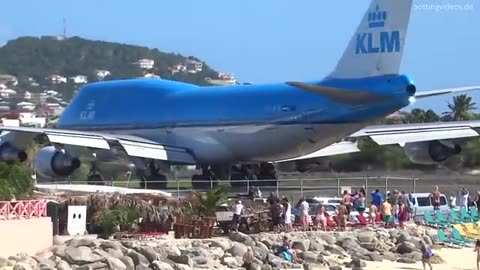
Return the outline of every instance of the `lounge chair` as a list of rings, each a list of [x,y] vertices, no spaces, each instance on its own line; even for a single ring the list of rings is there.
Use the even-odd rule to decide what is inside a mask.
[[[440,210],[435,210],[435,213],[436,219],[444,224],[451,225],[455,224],[455,222],[450,222],[443,214]]]
[[[452,238],[448,237],[442,229],[438,229],[440,230],[437,230],[437,235],[440,241],[443,243],[447,244],[451,244],[459,246],[464,246],[467,244],[464,242],[462,242]]]
[[[480,239],[480,232],[479,230],[475,228],[473,223],[466,223],[465,225],[464,223],[465,231],[472,237],[470,238]]]
[[[466,239],[463,237],[462,236],[458,230],[454,228],[452,228],[451,231],[451,237],[455,240],[464,243],[464,245],[470,245],[474,243],[474,241],[469,239]]]
[[[469,218],[465,218],[465,219],[458,216],[457,212],[452,208],[449,211],[449,213],[450,219],[454,221],[454,222],[461,223],[468,222],[472,220]]]
[[[468,213],[466,208],[462,207],[461,206],[459,213],[460,213],[460,217],[465,220],[468,220],[470,222],[479,221],[480,219],[479,217],[479,219],[475,219]]]
[[[470,213],[471,218],[475,220],[476,221],[480,221],[480,217],[478,213],[478,209],[475,207],[470,207],[469,211]],[[466,212],[466,209],[465,210]]]
[[[425,211],[424,214],[424,216],[426,224],[435,227],[445,227],[451,225],[447,222],[442,222],[438,220],[434,220],[434,219],[430,213],[431,212]]]

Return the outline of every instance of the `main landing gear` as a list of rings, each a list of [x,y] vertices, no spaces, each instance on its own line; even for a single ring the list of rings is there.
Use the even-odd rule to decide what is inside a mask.
[[[254,186],[258,187],[263,186],[276,186],[278,179],[274,165],[270,163],[259,163],[261,164],[237,165],[214,165],[202,166],[202,174],[192,175],[192,187],[195,189],[206,189],[214,187],[218,185],[218,181],[223,180],[230,180],[231,186],[235,188],[245,188],[247,185],[247,181],[250,181],[248,186]]]
[[[160,167],[154,160],[149,160],[146,165],[145,168],[141,168],[136,170],[136,174],[141,180],[140,184],[142,188],[151,189],[163,190],[167,188],[167,176],[162,173],[161,165]]]

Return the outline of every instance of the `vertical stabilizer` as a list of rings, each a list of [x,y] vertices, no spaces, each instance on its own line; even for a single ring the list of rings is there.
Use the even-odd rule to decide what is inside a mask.
[[[329,76],[336,78],[360,78],[390,74],[398,74],[404,49],[407,31],[412,5],[412,0],[373,0],[369,8],[363,17],[358,27],[335,69]]]

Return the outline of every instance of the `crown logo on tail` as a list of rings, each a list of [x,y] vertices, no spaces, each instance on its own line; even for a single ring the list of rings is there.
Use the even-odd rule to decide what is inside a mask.
[[[375,10],[368,13],[368,27],[371,28],[379,28],[384,27],[385,23],[385,22],[387,19],[387,12],[385,11],[381,11],[377,3]]]

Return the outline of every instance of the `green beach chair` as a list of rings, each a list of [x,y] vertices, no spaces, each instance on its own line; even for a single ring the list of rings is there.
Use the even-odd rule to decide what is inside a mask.
[[[461,207],[459,213],[460,211],[460,217],[465,220],[468,220],[468,222],[472,222],[477,221],[479,220],[474,219],[467,211],[465,207]]]
[[[453,223],[449,221],[443,214],[440,210],[436,210],[435,213],[436,219],[441,222],[450,225]]]
[[[451,220],[457,223],[460,223],[471,222],[471,219],[467,218],[468,219],[464,219],[458,216],[458,214],[454,209],[450,209],[449,211],[449,215]]]
[[[437,229],[437,236],[442,243],[463,246],[465,245],[465,243],[451,238],[447,236],[443,230],[439,229],[438,231]]]
[[[480,221],[480,217],[478,213],[478,209],[475,207],[470,207],[469,212],[470,212],[470,216],[476,221]],[[466,209],[465,210],[466,212]]]
[[[474,243],[475,241],[476,240],[466,239],[461,236],[460,232],[457,229],[453,228],[451,230],[451,237],[452,239],[462,243],[465,245],[470,245]]]
[[[430,225],[436,227],[445,227],[450,225],[447,221],[447,223],[436,220],[434,220],[434,219],[430,213],[431,212],[425,211],[424,214],[424,218],[427,225]]]

